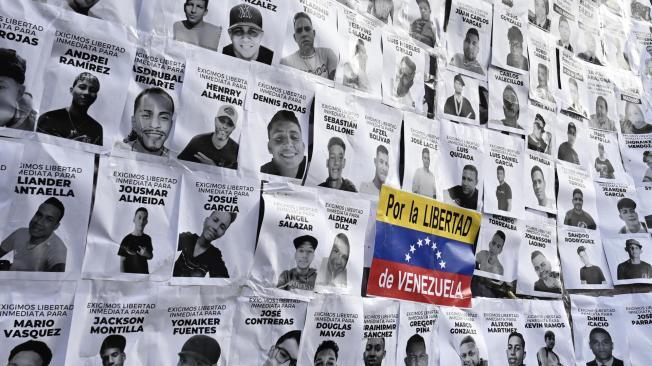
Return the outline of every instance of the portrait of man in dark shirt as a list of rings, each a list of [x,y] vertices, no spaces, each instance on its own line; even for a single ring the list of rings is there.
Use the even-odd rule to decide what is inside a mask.
[[[574,188],[572,195],[572,200],[573,208],[565,213],[564,224],[565,225],[591,229],[594,230],[598,227],[591,215],[587,212],[583,210],[583,192],[578,188]]]
[[[592,264],[584,246],[579,246],[577,249],[577,253],[581,260],[584,265],[580,269],[580,279],[582,284],[606,284],[606,280],[602,271],[600,267]]]
[[[641,259],[642,245],[637,239],[627,239],[625,243],[625,251],[628,253],[629,259],[619,264],[617,268],[617,279],[621,280],[647,278],[652,278],[652,266],[648,263],[642,260]]]
[[[497,178],[499,183],[496,189],[496,196],[498,204],[498,209],[504,211],[511,211],[512,205],[512,192],[511,188],[509,184],[505,182],[505,170],[503,166],[497,166]]]
[[[478,172],[476,167],[470,164],[464,166],[462,173],[462,181],[460,185],[453,186],[446,191],[449,200],[461,207],[471,209],[477,209],[478,191],[476,187],[478,183]]]
[[[153,249],[151,237],[144,233],[144,229],[148,222],[148,213],[147,209],[143,207],[139,207],[135,212],[133,221],[134,225],[133,231],[124,237],[120,244],[118,255],[122,257],[121,262],[121,271],[125,273],[132,273],[149,274],[148,261],[153,258]]]

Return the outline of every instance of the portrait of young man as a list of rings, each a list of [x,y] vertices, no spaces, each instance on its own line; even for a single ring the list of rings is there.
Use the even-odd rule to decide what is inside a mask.
[[[624,366],[623,361],[613,356],[613,348],[614,344],[608,331],[603,328],[598,327],[592,329],[589,334],[589,346],[595,358],[591,361],[587,362],[585,366],[599,366],[603,365],[620,366]]]
[[[389,152],[384,145],[378,145],[376,149],[376,154],[373,160],[375,170],[373,179],[369,182],[363,182],[360,187],[360,192],[375,195],[379,195],[381,187],[385,183],[389,170]]]
[[[644,114],[640,104],[637,104],[627,101],[625,105],[625,113],[624,118],[620,121],[621,131],[624,134],[645,134],[652,133],[652,124],[646,122]]]
[[[336,72],[338,59],[334,51],[329,48],[323,47],[315,47],[316,30],[313,25],[312,20],[308,14],[304,12],[300,12],[295,14],[293,18],[294,40],[299,48],[293,53],[282,58],[280,64],[289,66],[333,81]]]
[[[566,212],[564,219],[564,225],[566,225],[595,230],[597,226],[594,220],[590,214],[583,209],[583,193],[581,189],[575,188],[572,193],[572,202],[573,208]]]
[[[507,85],[504,89],[502,94],[503,108],[504,118],[496,122],[506,127],[524,130],[524,128],[518,123],[518,119],[520,115],[520,106],[518,96],[515,90],[511,85]]]
[[[532,188],[535,196],[537,200],[538,205],[542,207],[546,207],[551,209],[554,208],[554,200],[547,197],[546,190],[546,182],[545,177],[541,168],[536,164],[531,170],[531,174]]]
[[[209,0],[185,0],[184,5],[184,12],[187,20],[178,21],[173,24],[173,39],[202,47],[210,50],[217,51],[222,30],[222,28],[208,22],[204,21],[204,17],[207,15],[208,11]]]
[[[205,133],[199,134],[193,137],[182,151],[177,158],[183,160],[232,169],[237,169],[238,161],[239,144],[232,139],[231,136],[238,122],[238,113],[234,106],[229,104],[224,104],[219,108],[214,120],[214,132]]]
[[[301,330],[292,330],[279,337],[275,344],[270,347],[265,361],[262,366],[271,366],[296,365],[299,351],[299,347],[301,335]]]
[[[652,267],[648,262],[641,260],[642,244],[637,239],[627,239],[625,242],[625,250],[628,254],[629,258],[617,266],[617,280],[640,279],[647,279],[652,278]]]
[[[528,19],[530,24],[534,25],[539,28],[546,31],[550,31],[551,21],[548,17],[549,11],[550,9],[549,0],[534,0],[534,12],[528,10]]]
[[[520,332],[513,331],[508,335],[507,342],[506,354],[508,362],[508,366],[524,366],[524,361],[526,353],[525,348],[525,341],[523,336]]]
[[[598,145],[598,157],[595,158],[594,163],[594,167],[600,178],[610,179],[614,179],[614,168],[610,161],[606,156],[604,144],[601,141]]]
[[[126,235],[122,240],[117,254],[121,257],[121,272],[126,273],[132,273],[149,274],[148,263],[153,257],[153,249],[152,240],[150,236],[144,232],[145,227],[148,223],[148,210],[144,207],[139,207],[135,212],[133,220],[134,226],[133,231]]]
[[[460,343],[459,348],[459,355],[461,362],[461,366],[488,366],[488,361],[480,357],[480,353],[475,340],[472,336],[468,335],[463,338]]]
[[[648,229],[645,223],[639,220],[639,216],[636,210],[637,206],[636,202],[629,198],[625,197],[620,199],[617,203],[617,208],[619,213],[619,217],[625,224],[619,231],[620,234],[638,233],[647,233]]]
[[[274,52],[261,44],[264,33],[263,26],[263,19],[262,15],[258,9],[248,4],[240,4],[233,7],[230,11],[228,33],[232,43],[224,47],[222,51],[223,54],[239,58],[248,61],[255,61],[271,65]]]
[[[478,191],[476,187],[478,183],[478,172],[476,167],[470,164],[468,164],[463,167],[461,180],[461,184],[452,187],[446,190],[448,200],[463,208],[473,209],[477,209]]]
[[[541,251],[536,250],[531,253],[531,263],[539,279],[534,284],[534,291],[557,293],[561,293],[561,284],[559,272],[553,271],[551,263]]]
[[[507,35],[509,47],[510,51],[507,56],[506,63],[509,66],[517,68],[525,71],[529,71],[529,63],[527,57],[523,53],[523,46],[524,38],[522,32],[517,26],[513,26],[508,29]]]
[[[318,186],[342,190],[352,192],[357,192],[355,185],[349,180],[342,176],[346,163],[345,152],[346,154],[346,146],[343,140],[338,137],[331,137],[328,142],[327,147],[329,154],[326,163],[328,173],[328,178]]]
[[[488,245],[489,250],[481,250],[476,254],[475,263],[475,268],[482,271],[493,273],[499,275],[504,275],[504,268],[498,256],[502,253],[506,238],[505,233],[501,230],[497,230],[492,237],[492,238]]]
[[[125,362],[127,358],[125,353],[126,343],[126,338],[123,336],[118,334],[114,334],[106,337],[103,341],[100,348],[100,357],[102,361],[102,366],[125,366]]]
[[[9,354],[7,366],[49,366],[53,356],[52,352],[46,343],[36,340],[28,340],[12,348]]]
[[[547,66],[541,63],[537,64],[537,85],[535,89],[534,93],[537,99],[554,104],[555,103],[555,99],[553,94],[550,90],[548,85],[549,77],[549,71]],[[548,0],[541,0],[546,1]]]
[[[428,355],[427,350],[426,343],[423,337],[419,334],[415,334],[410,337],[406,343],[406,355],[404,361],[406,366],[424,366],[428,365]]]
[[[478,30],[472,27],[467,30],[463,43],[463,53],[456,53],[451,59],[449,63],[453,66],[475,73],[481,75],[485,75],[485,71],[477,59],[480,48],[480,38]]]
[[[527,138],[528,149],[548,154],[550,153],[550,145],[552,137],[551,133],[545,131],[545,127],[546,123],[542,115],[537,113],[534,120],[531,134],[528,135]]]
[[[320,278],[317,283],[323,285],[337,287],[347,287],[347,265],[350,253],[350,246],[348,237],[344,233],[340,233],[335,236],[329,256],[327,258],[323,258],[320,267],[319,274]]]
[[[385,338],[380,337],[376,338],[367,338],[365,348],[363,355],[364,366],[382,366],[383,361],[386,355],[385,343]]]
[[[504,211],[511,211],[512,205],[512,191],[510,186],[505,180],[505,168],[502,166],[497,166],[497,179],[499,184],[497,186],[495,195],[496,195],[498,205],[498,209]]]
[[[268,141],[267,145],[268,151],[272,156],[271,160],[260,167],[260,172],[263,173],[287,177],[299,179],[303,178],[306,167],[305,145],[302,134],[301,126],[294,112],[286,110],[280,110],[274,114],[267,127]]]
[[[429,0],[416,0],[419,11],[420,17],[414,20],[410,25],[410,36],[433,48],[436,42],[436,28],[430,17],[432,12]]]
[[[182,348],[178,354],[179,358],[177,366],[216,366],[221,356],[221,348],[217,340],[204,334],[192,335],[183,345]]]
[[[579,88],[577,81],[572,77],[568,77],[568,88],[571,100],[571,104],[563,111],[573,113],[581,116],[587,119],[587,113],[585,109],[582,105],[580,101]]]
[[[310,235],[303,235],[293,239],[293,244],[295,248],[295,253],[294,258],[296,263],[296,267],[283,271],[279,276],[276,287],[282,289],[287,290],[296,289],[313,291],[317,277],[317,269],[310,267],[314,258],[315,251],[319,241],[314,237]]]
[[[76,76],[69,91],[72,97],[70,105],[64,108],[53,110],[45,113],[40,116],[37,123],[37,131],[46,134],[81,142],[97,145],[103,145],[103,129],[101,124],[87,113],[96,100],[100,89],[100,83],[98,78],[89,72],[83,72]]]
[[[314,366],[339,366],[338,360],[339,354],[339,347],[336,342],[330,340],[326,340],[321,343],[318,347],[315,353],[314,358]]]
[[[132,126],[131,132],[121,141],[115,142],[115,147],[120,149],[152,155],[165,157],[169,156],[169,149],[164,146],[169,136],[173,126],[175,118],[175,110],[174,101],[170,95],[164,90],[158,87],[153,87],[142,91],[135,97],[133,114],[131,118]]]
[[[432,198],[436,199],[436,193],[435,178],[433,172],[431,172],[429,168],[430,164],[430,153],[428,148],[424,147],[422,150],[422,166],[415,170],[412,182],[412,192]]]
[[[557,40],[556,45],[568,51],[573,52],[573,48],[571,44],[570,45],[571,32],[569,20],[565,15],[560,15],[558,22],[558,27],[560,38]]]
[[[391,98],[401,104],[406,106],[415,107],[415,102],[410,92],[415,80],[417,66],[409,56],[403,56],[396,70],[394,78],[391,79],[390,92]]]
[[[444,105],[444,114],[448,114],[461,117],[468,118],[474,120],[476,117],[475,112],[469,100],[461,94],[462,93],[465,83],[461,74],[455,74],[453,84],[454,90],[454,94],[447,98]]]
[[[550,330],[547,330],[544,335],[545,346],[539,349],[537,353],[537,360],[539,366],[557,366],[561,365],[559,356],[553,351],[556,341],[556,337],[554,332]]]
[[[188,232],[180,233],[179,237],[177,251],[182,251],[175,263],[173,271],[173,277],[206,277],[206,275],[212,278],[229,278],[229,274],[221,252],[212,242],[222,237],[231,225],[236,219],[238,213],[217,211],[213,211],[204,219],[202,231],[200,235]]]
[[[573,122],[569,122],[567,128],[567,140],[559,145],[557,157],[560,160],[575,164],[580,164],[579,156],[577,152],[574,147],[575,141],[576,141],[577,129]]]
[[[577,249],[577,253],[581,260],[583,265],[580,269],[580,278],[581,284],[606,284],[606,279],[600,267],[592,264],[585,247],[580,245]]]
[[[13,263],[9,266],[9,271],[50,272],[64,272],[66,268],[67,246],[55,232],[59,227],[65,213],[65,208],[62,202],[54,197],[50,197],[40,204],[37,210],[29,222],[28,227],[18,228],[6,237],[0,244],[0,259],[13,251]]]

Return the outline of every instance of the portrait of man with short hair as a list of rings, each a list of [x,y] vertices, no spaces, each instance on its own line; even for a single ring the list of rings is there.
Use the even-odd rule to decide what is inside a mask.
[[[296,263],[296,267],[283,271],[279,276],[276,287],[282,289],[287,290],[296,289],[313,291],[317,277],[317,269],[310,267],[314,258],[315,251],[318,245],[318,240],[314,237],[310,235],[303,235],[293,239],[293,244],[295,248],[295,253],[294,258]]]
[[[6,48],[0,48],[0,127],[10,128],[27,131],[34,131],[36,113],[32,107],[32,98],[31,94],[27,92],[24,84],[27,65],[25,59],[18,55],[15,50]]]
[[[52,352],[46,343],[38,340],[29,340],[17,345],[10,351],[8,359],[8,366],[49,366],[53,356]]]
[[[346,163],[345,152],[346,154],[346,146],[343,140],[338,137],[331,137],[328,142],[327,147],[329,153],[326,163],[328,172],[328,176],[325,181],[319,184],[320,187],[324,187],[342,190],[352,192],[357,192],[355,185],[349,180],[342,176]]]
[[[263,366],[271,366],[296,365],[298,357],[301,334],[301,330],[292,330],[280,336],[275,344],[271,346],[267,354],[267,358],[263,364]]]
[[[568,77],[568,89],[570,96],[571,100],[571,104],[563,112],[568,112],[576,114],[586,118],[588,117],[585,108],[581,105],[580,100],[579,89],[577,81],[572,77]]]
[[[524,51],[523,46],[524,38],[522,33],[520,29],[515,26],[511,26],[508,30],[507,34],[509,47],[510,51],[507,56],[506,63],[509,66],[517,68],[525,71],[529,71],[529,63],[527,57],[523,53]]]
[[[493,235],[488,245],[489,250],[481,250],[476,254],[475,263],[475,268],[479,270],[500,275],[504,275],[504,268],[498,257],[502,252],[506,239],[505,233],[501,230],[497,230]]]
[[[501,165],[497,167],[497,179],[499,184],[497,186],[495,195],[496,195],[498,205],[498,209],[502,211],[511,211],[512,207],[512,191],[510,186],[505,180],[505,168]]]
[[[617,266],[617,280],[639,279],[643,278],[646,279],[652,278],[652,266],[645,261],[641,260],[642,246],[639,240],[633,239],[627,239],[625,242],[625,250],[628,254],[629,258]]]
[[[175,118],[175,111],[174,100],[164,89],[157,87],[152,87],[141,91],[135,98],[133,114],[131,118],[132,126],[131,132],[121,141],[117,141],[115,145],[118,148],[150,155],[166,157],[169,156],[169,151],[164,145],[168,138],[172,129]]]
[[[544,335],[545,346],[540,349],[537,353],[537,360],[539,366],[557,366],[561,365],[559,356],[553,351],[555,345],[556,339],[555,333],[551,330],[547,330]]]
[[[174,265],[173,274],[174,277],[206,277],[206,275],[212,278],[229,278],[228,271],[221,252],[212,242],[222,237],[237,217],[237,213],[233,212],[213,211],[204,219],[202,231],[200,235],[189,232],[179,234],[177,250],[181,252]]]
[[[0,259],[13,251],[13,262],[9,265],[5,264],[2,266],[8,266],[10,271],[49,272],[64,272],[66,268],[67,246],[55,232],[59,227],[65,213],[65,208],[62,202],[54,197],[50,197],[41,203],[29,223],[28,227],[18,228],[6,237],[0,244]]]
[[[134,226],[133,231],[125,236],[122,240],[117,254],[121,257],[121,272],[126,273],[132,273],[149,274],[148,263],[153,257],[153,251],[152,240],[150,236],[144,232],[145,227],[148,223],[148,210],[144,207],[139,207],[135,212],[133,220]]]
[[[463,43],[463,53],[456,53],[451,59],[449,63],[453,66],[481,75],[485,75],[485,71],[477,59],[480,48],[480,38],[478,30],[472,27],[467,30]]]
[[[203,20],[208,12],[209,0],[185,0],[183,6],[186,20],[178,21],[173,24],[173,39],[202,47],[210,50],[217,51],[222,30],[222,28]]]
[[[616,131],[615,122],[609,118],[608,113],[608,104],[606,100],[603,96],[597,96],[595,103],[595,113],[590,116],[589,125],[592,128],[600,129],[610,131]]]
[[[214,120],[214,132],[204,133],[194,136],[178,156],[177,159],[232,169],[237,169],[238,165],[238,161],[239,144],[232,139],[231,136],[238,122],[238,113],[235,107],[229,104],[224,104],[219,108]]]
[[[125,362],[127,358],[125,353],[126,343],[126,339],[123,335],[114,334],[106,337],[103,341],[100,348],[100,357],[102,361],[102,366],[125,366]]]
[[[321,278],[318,280],[318,284],[328,286],[347,288],[347,265],[350,253],[350,246],[348,237],[343,233],[338,233],[335,237],[328,257],[322,259],[319,273]]]
[[[506,355],[509,366],[524,366],[524,361],[526,353],[525,348],[525,341],[523,336],[520,332],[513,331],[508,335],[507,342]]]
[[[541,114],[537,113],[534,120],[531,134],[528,135],[527,138],[528,149],[548,154],[550,154],[550,147],[552,136],[550,132],[545,131],[546,122]]]
[[[577,253],[581,260],[583,265],[580,269],[580,278],[581,284],[605,284],[607,283],[601,268],[597,266],[592,264],[585,247],[580,245],[577,249]]]
[[[408,340],[406,344],[406,355],[404,361],[406,366],[424,366],[428,365],[428,356],[426,344],[424,338],[418,334],[413,334]]]
[[[475,210],[477,209],[478,191],[477,187],[478,181],[478,171],[476,167],[470,164],[468,164],[463,167],[461,180],[461,184],[452,187],[445,191],[447,195],[448,200],[461,207]]]
[[[382,366],[383,361],[386,355],[385,343],[385,338],[379,337],[375,338],[371,337],[372,338],[367,338],[365,347],[363,355],[364,366]]]
[[[546,190],[546,184],[545,177],[541,168],[536,164],[531,170],[531,178],[533,191],[535,196],[537,200],[538,205],[542,207],[546,207],[551,209],[554,208],[554,200],[547,197]]]
[[[459,347],[459,355],[461,362],[461,366],[488,366],[488,361],[480,357],[480,353],[475,340],[472,336],[468,335],[461,339]]]
[[[179,353],[178,354],[179,358],[177,366],[216,366],[221,356],[221,348],[217,340],[206,335],[198,334],[190,337],[183,345]]]
[[[594,220],[590,214],[583,209],[583,193],[581,189],[575,188],[572,193],[572,202],[573,208],[566,212],[564,219],[564,225],[566,225],[595,230],[597,226]]]
[[[247,4],[240,4],[235,6],[230,10],[228,34],[232,42],[223,48],[223,54],[227,55],[248,61],[255,61],[271,65],[273,57],[273,51],[260,44],[264,35],[262,14],[257,8]]]
[[[100,83],[98,78],[89,72],[83,72],[76,76],[69,91],[72,97],[70,105],[64,108],[50,111],[43,114],[39,117],[37,124],[37,131],[46,134],[76,141],[97,145],[103,145],[103,128],[95,119],[88,114],[88,110],[95,103],[100,87]]]
[[[436,42],[436,28],[430,18],[432,12],[430,2],[427,0],[416,0],[419,11],[420,17],[414,20],[410,25],[410,36],[431,47],[434,47]]]
[[[577,130],[576,126],[573,122],[569,122],[567,126],[567,140],[559,145],[557,157],[560,160],[575,164],[580,164],[579,156],[575,149],[574,150],[574,145],[576,140]]]
[[[382,186],[385,182],[389,171],[389,150],[383,145],[378,145],[376,149],[376,154],[373,160],[375,171],[373,179],[369,182],[363,182],[360,187],[360,192],[375,195],[379,195]]]
[[[537,66],[537,85],[535,89],[534,93],[537,99],[554,104],[555,103],[555,99],[553,94],[550,90],[548,85],[549,77],[549,72],[548,68],[545,64],[539,63]],[[540,0],[543,1],[548,1],[546,0]]]
[[[324,340],[318,347],[315,353],[314,358],[314,366],[338,366],[339,347],[335,341],[329,340]]]
[[[447,98],[444,105],[444,114],[447,114],[474,120],[476,115],[470,102],[467,98],[462,95],[462,93],[465,83],[461,74],[455,74],[453,84],[454,90],[454,94]]]
[[[624,365],[623,361],[613,356],[613,348],[614,344],[608,331],[603,328],[597,327],[591,330],[589,334],[589,346],[595,358],[591,361],[587,362],[585,366],[599,366],[603,365],[620,366]]]
[[[541,251],[536,250],[531,253],[531,261],[533,268],[539,279],[534,284],[534,291],[557,293],[561,293],[561,284],[559,272],[553,271],[551,263]]]
[[[534,0],[534,12],[528,10],[528,17],[529,23],[545,31],[550,31],[551,21],[548,17],[549,11],[550,9],[549,0]]]
[[[639,216],[636,210],[637,206],[636,202],[629,198],[625,197],[620,199],[617,203],[617,208],[619,213],[619,217],[625,224],[619,231],[620,234],[637,233],[647,233],[648,229],[645,223],[639,220]]]
[[[305,145],[302,134],[302,129],[298,119],[293,111],[286,110],[279,110],[274,115],[267,126],[268,141],[267,145],[268,151],[272,156],[271,160],[260,167],[260,172],[263,173],[287,177],[299,179],[303,178],[306,168]]]
[[[282,58],[280,62],[283,65],[289,66],[330,80],[334,80],[338,60],[336,54],[330,48],[320,47],[315,47],[315,43],[316,31],[313,25],[312,20],[308,14],[304,12],[299,12],[294,15],[293,20],[293,26],[294,32],[293,37],[299,49],[293,53]]]
[[[432,198],[436,199],[436,193],[435,178],[433,172],[431,172],[429,168],[430,164],[430,153],[428,148],[424,147],[421,154],[423,166],[416,169],[412,181],[412,192]]]
[[[413,60],[408,56],[403,56],[401,60],[397,66],[394,78],[391,79],[390,91],[390,95],[392,99],[401,104],[406,106],[415,107],[415,102],[409,92],[414,84],[417,66]]]
[[[571,32],[569,20],[565,15],[560,15],[558,22],[558,28],[560,39],[557,40],[556,45],[568,51],[573,52],[573,48],[570,42]]]

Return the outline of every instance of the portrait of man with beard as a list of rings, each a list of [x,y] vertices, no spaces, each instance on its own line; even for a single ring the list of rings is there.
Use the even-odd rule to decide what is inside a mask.
[[[378,145],[376,149],[376,155],[373,161],[375,169],[374,178],[369,182],[363,182],[360,187],[360,192],[374,195],[378,195],[382,186],[385,182],[389,171],[389,152],[386,147],[382,145]]]
[[[559,272],[553,271],[550,262],[541,251],[536,250],[531,253],[531,263],[539,279],[534,284],[534,291],[557,293],[561,293],[561,284]]]
[[[367,338],[365,348],[363,355],[364,366],[382,366],[383,361],[386,355],[385,343],[385,339],[381,337],[377,338]]]

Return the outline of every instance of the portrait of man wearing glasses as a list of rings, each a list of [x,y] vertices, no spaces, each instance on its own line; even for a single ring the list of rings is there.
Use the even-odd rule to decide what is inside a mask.
[[[503,108],[504,118],[498,121],[492,121],[492,123],[497,124],[502,124],[503,126],[518,129],[525,129],[520,125],[518,123],[518,119],[520,115],[520,107],[518,97],[515,91],[511,85],[507,85],[504,89],[502,94]]]
[[[316,33],[311,18],[304,12],[299,12],[294,15],[293,20],[294,33],[293,37],[299,49],[293,53],[282,58],[280,62],[281,64],[332,80],[334,79],[337,66],[337,57],[331,49],[323,47],[314,47]]]
[[[232,43],[223,48],[223,54],[249,61],[256,61],[270,65],[273,58],[273,51],[265,47],[260,44],[264,33],[263,28],[263,20],[262,15],[259,10],[247,4],[240,4],[230,9],[228,33]]]
[[[293,330],[286,333],[279,337],[275,344],[271,346],[268,352],[266,361],[263,364],[263,366],[278,366],[283,365],[292,366],[296,366],[301,335],[301,331],[297,330]]]

